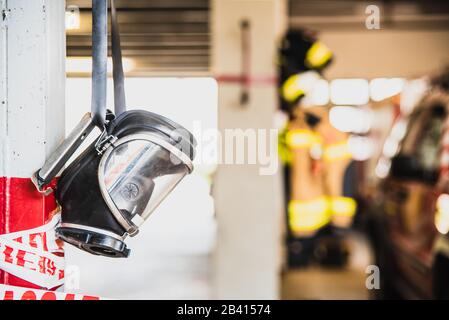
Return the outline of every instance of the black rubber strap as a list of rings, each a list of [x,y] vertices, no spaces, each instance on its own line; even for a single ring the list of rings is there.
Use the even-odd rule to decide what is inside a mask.
[[[112,50],[113,70],[114,92],[114,103],[115,115],[118,116],[122,113],[126,111],[126,100],[124,82],[124,74],[122,61],[122,57],[120,35],[119,26],[118,22],[116,9],[115,4],[115,0],[111,0],[111,24]]]
[[[93,61],[92,72],[92,101],[91,110],[93,121],[100,129],[104,128],[106,116],[107,76],[108,37],[108,0],[92,0],[92,14],[93,18],[92,23],[92,57]],[[111,25],[113,72],[114,92],[114,103],[115,115],[117,116],[126,111],[126,104],[124,82],[124,73],[123,69],[121,47],[119,27],[117,19],[117,13],[115,5],[115,0],[110,0],[111,4]]]
[[[92,93],[91,110],[93,121],[100,129],[104,128],[106,113],[107,80],[107,59],[108,47],[107,34],[108,0],[92,0],[92,81]]]

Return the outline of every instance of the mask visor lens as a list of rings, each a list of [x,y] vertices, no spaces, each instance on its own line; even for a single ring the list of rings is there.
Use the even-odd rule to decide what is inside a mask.
[[[154,210],[182,179],[189,171],[188,167],[175,155],[161,146],[148,140],[138,139],[128,141],[119,145],[110,153],[104,163],[104,166],[98,170],[104,170],[103,180],[103,187],[116,207],[127,220],[131,221],[137,226],[141,225],[150,215]]]

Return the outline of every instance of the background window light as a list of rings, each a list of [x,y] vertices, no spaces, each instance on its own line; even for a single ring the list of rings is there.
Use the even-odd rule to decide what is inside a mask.
[[[403,114],[406,115],[410,114],[421,99],[427,91],[429,87],[428,82],[423,78],[419,79],[411,80],[405,82],[404,87],[401,93],[400,109]]]
[[[435,214],[435,225],[438,231],[442,234],[447,234],[449,231],[449,195],[443,193],[438,197],[436,207],[437,207],[437,211]]]
[[[379,160],[375,169],[375,173],[377,177],[382,179],[387,177],[391,167],[391,161],[390,159],[385,157],[381,157]]]
[[[333,104],[338,105],[363,105],[369,103],[369,84],[367,80],[363,79],[336,79],[331,81],[330,88],[330,99]]]
[[[377,78],[370,81],[370,96],[373,101],[380,101],[388,98],[398,94],[401,92],[405,84],[405,80],[401,78]]]
[[[348,149],[351,154],[353,159],[357,161],[365,161],[372,157],[374,150],[374,141],[370,138],[365,136],[351,135],[348,140]]]
[[[366,133],[371,129],[372,118],[372,114],[370,110],[363,108],[356,107],[350,106],[335,106],[330,109],[329,116],[329,120],[332,126],[338,130],[344,132],[348,132],[361,134]]]
[[[318,106],[323,105],[327,105],[329,102],[330,95],[329,88],[329,84],[327,80],[322,79],[317,81],[312,91],[311,92],[310,97],[313,104]]]

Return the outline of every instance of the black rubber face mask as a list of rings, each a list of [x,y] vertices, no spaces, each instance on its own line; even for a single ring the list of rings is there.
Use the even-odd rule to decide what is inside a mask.
[[[64,241],[92,254],[110,257],[127,257],[130,252],[124,241],[127,236],[135,236],[143,222],[148,219],[155,209],[186,175],[192,172],[196,142],[192,134],[183,127],[164,117],[147,111],[137,110],[125,111],[124,77],[121,62],[120,42],[114,1],[111,0],[112,26],[112,47],[114,67],[113,76],[114,80],[115,114],[106,110],[107,20],[107,0],[93,0],[93,36],[92,111],[84,116],[80,123],[32,178],[34,183],[40,192],[47,194],[54,191],[48,185],[96,126],[102,130],[101,135],[63,171],[56,188],[56,197],[61,209],[61,224],[56,230],[57,236]]]
[[[108,123],[109,137],[102,146],[94,143],[65,170],[58,182],[56,195],[62,209],[62,224],[55,232],[63,240],[91,253],[113,257],[126,257],[130,253],[123,240],[129,235],[134,237],[143,223],[181,180],[193,170],[192,164],[195,142],[193,136],[185,129],[164,117],[145,111],[127,111],[118,118]]]

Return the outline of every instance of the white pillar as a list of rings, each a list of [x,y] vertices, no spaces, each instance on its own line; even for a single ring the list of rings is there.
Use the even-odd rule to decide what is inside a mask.
[[[60,143],[64,136],[65,58],[65,1],[57,0],[0,0],[1,5],[4,12],[1,23],[0,44],[0,74],[1,80],[0,99],[1,103],[0,122],[0,133],[2,150],[0,160],[0,176],[28,177],[43,164],[47,156]]]
[[[1,110],[0,114],[2,155],[0,159],[0,176],[28,177],[43,164],[46,158],[62,140],[64,136],[65,58],[65,1],[57,0],[0,0],[3,8],[6,12],[6,18],[1,23],[0,71],[1,83],[0,99],[1,103]]]
[[[65,1],[59,0],[0,0],[0,234],[33,228],[43,224],[48,217],[50,209],[55,206],[54,198],[49,197],[45,198],[36,194],[30,180],[31,175],[42,166],[48,156],[64,138],[65,90]],[[32,286],[6,274],[0,272],[0,283],[28,286]]]
[[[281,258],[282,189],[279,171],[274,175],[262,176],[257,165],[219,165],[214,184],[214,194],[218,224],[218,238],[214,261],[214,298],[225,299],[275,299],[279,297],[280,264]],[[213,0],[212,5],[212,57],[214,74],[219,79],[234,79],[241,74],[241,21],[245,19],[250,22],[250,76],[255,82],[250,85],[249,92],[250,96],[249,105],[240,106],[241,83],[219,82],[219,127],[223,135],[225,129],[237,128],[248,129],[269,129],[274,127],[274,114],[277,107],[276,69],[275,65],[278,40],[287,19],[286,0]]]

